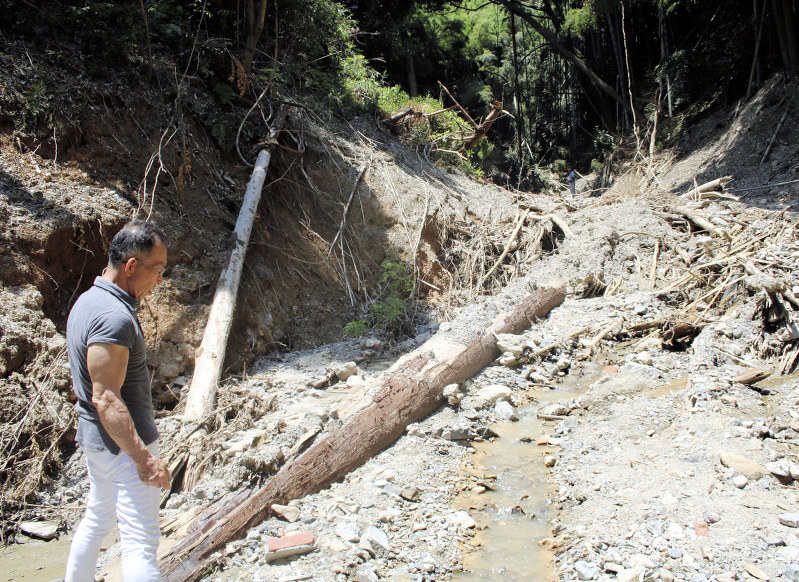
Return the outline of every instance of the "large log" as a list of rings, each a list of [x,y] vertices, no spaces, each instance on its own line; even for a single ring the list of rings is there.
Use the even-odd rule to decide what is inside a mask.
[[[287,107],[283,106],[278,112],[269,136],[269,146],[259,152],[245,195],[232,237],[233,246],[228,265],[222,273],[216,289],[207,324],[200,347],[197,352],[192,382],[187,397],[183,423],[190,428],[211,413],[215,402],[217,385],[221,376],[227,341],[233,317],[237,294],[247,248],[271,156],[271,150],[276,142],[277,133],[281,128],[287,112]]]
[[[521,300],[511,312],[502,313],[463,337],[448,337],[441,333],[395,363],[387,373],[387,378],[373,396],[371,404],[355,415],[341,427],[313,445],[300,456],[290,461],[260,489],[238,496],[239,503],[221,503],[213,511],[213,519],[206,515],[197,530],[175,546],[161,560],[162,573],[166,582],[189,582],[198,580],[212,553],[231,540],[244,535],[248,529],[270,516],[272,504],[281,504],[321,490],[344,476],[390,445],[403,434],[407,425],[425,418],[441,404],[443,388],[450,384],[463,382],[476,374],[497,355],[496,335],[502,333],[518,334],[562,302],[565,296],[564,287],[538,289]]]

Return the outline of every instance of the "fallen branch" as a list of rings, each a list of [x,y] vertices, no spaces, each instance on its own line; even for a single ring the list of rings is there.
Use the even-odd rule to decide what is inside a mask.
[[[198,422],[212,413],[216,397],[217,387],[222,371],[227,342],[233,317],[238,289],[247,248],[271,156],[271,149],[277,142],[277,135],[282,126],[288,111],[288,106],[281,106],[269,134],[269,146],[259,152],[232,237],[233,247],[228,264],[219,279],[204,335],[196,356],[194,374],[187,398],[183,421],[183,429],[187,436],[191,434],[195,445],[201,442],[206,429]],[[194,451],[187,461],[184,473],[184,484],[192,484],[196,478],[191,471],[195,466],[198,451]]]
[[[778,134],[786,118],[788,111],[789,107],[787,107],[778,123],[776,128],[764,153],[760,161],[760,166],[764,163],[770,152]]]
[[[523,213],[518,220],[500,256],[493,266],[478,284],[478,289],[482,287],[483,283],[488,280],[499,267],[502,262],[509,253],[512,246],[523,226],[529,212],[529,210]]]
[[[346,204],[343,211],[342,220],[339,228],[331,244],[326,257],[328,259],[336,243],[345,228],[348,211],[361,180],[369,166],[367,165],[362,168],[356,179]]]
[[[715,236],[729,240],[731,240],[730,234],[718,228],[709,221],[697,215],[686,208],[673,206],[666,209],[669,212],[682,216],[695,226],[710,233]]]
[[[388,118],[379,121],[378,123],[381,125],[395,122],[409,115],[419,115],[419,112],[416,112],[413,108],[409,108]]]

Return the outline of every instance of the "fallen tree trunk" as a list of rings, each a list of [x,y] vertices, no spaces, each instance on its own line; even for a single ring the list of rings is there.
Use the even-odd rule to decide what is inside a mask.
[[[201,344],[196,357],[193,377],[187,398],[184,416],[184,427],[200,421],[212,411],[215,401],[217,384],[220,378],[242,270],[248,244],[271,156],[271,150],[276,141],[276,136],[284,121],[288,108],[284,105],[278,112],[269,136],[269,146],[260,151],[248,185],[237,222],[233,234],[233,248],[228,265],[221,275],[216,289],[207,324]]]
[[[387,374],[387,378],[374,395],[369,406],[354,416],[340,428],[312,446],[297,458],[290,461],[260,489],[246,494],[236,493],[238,503],[218,503],[210,520],[208,515],[198,518],[198,528],[188,537],[171,549],[161,560],[161,569],[165,582],[191,582],[199,579],[212,554],[230,540],[244,535],[249,528],[270,516],[272,504],[281,504],[318,491],[338,480],[390,445],[403,434],[407,425],[425,418],[441,404],[443,388],[450,384],[463,382],[476,374],[497,355],[496,335],[502,333],[518,334],[563,301],[565,294],[564,287],[539,289],[522,299],[510,313],[502,313],[466,337],[455,339],[438,335],[394,364]]]

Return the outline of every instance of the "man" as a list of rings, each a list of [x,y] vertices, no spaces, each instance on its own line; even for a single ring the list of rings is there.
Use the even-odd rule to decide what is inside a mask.
[[[77,439],[87,459],[90,488],[86,512],[75,533],[67,565],[66,582],[93,582],[102,540],[118,522],[122,551],[123,578],[127,582],[161,581],[156,555],[160,533],[158,524],[159,488],[169,488],[170,472],[158,455],[158,432],[155,424],[145,341],[136,316],[137,303],[162,282],[167,256],[164,232],[150,221],[134,220],[123,227],[111,242],[108,266],[94,282],[94,286],[79,297],[69,315],[67,326],[67,346],[79,416]]]
[[[568,176],[568,182],[570,193],[573,197],[576,192],[576,185],[577,173],[573,168]]]

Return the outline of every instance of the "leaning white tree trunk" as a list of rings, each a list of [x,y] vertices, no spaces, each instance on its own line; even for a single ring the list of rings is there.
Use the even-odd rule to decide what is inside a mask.
[[[198,423],[212,411],[216,400],[217,385],[220,379],[245,256],[268,167],[271,157],[271,147],[259,152],[245,195],[233,234],[233,249],[226,269],[222,272],[215,293],[203,339],[196,355],[194,372],[187,398],[183,421],[185,427]],[[275,142],[275,138],[285,116],[285,109],[277,113],[275,125],[270,132],[270,146]]]

